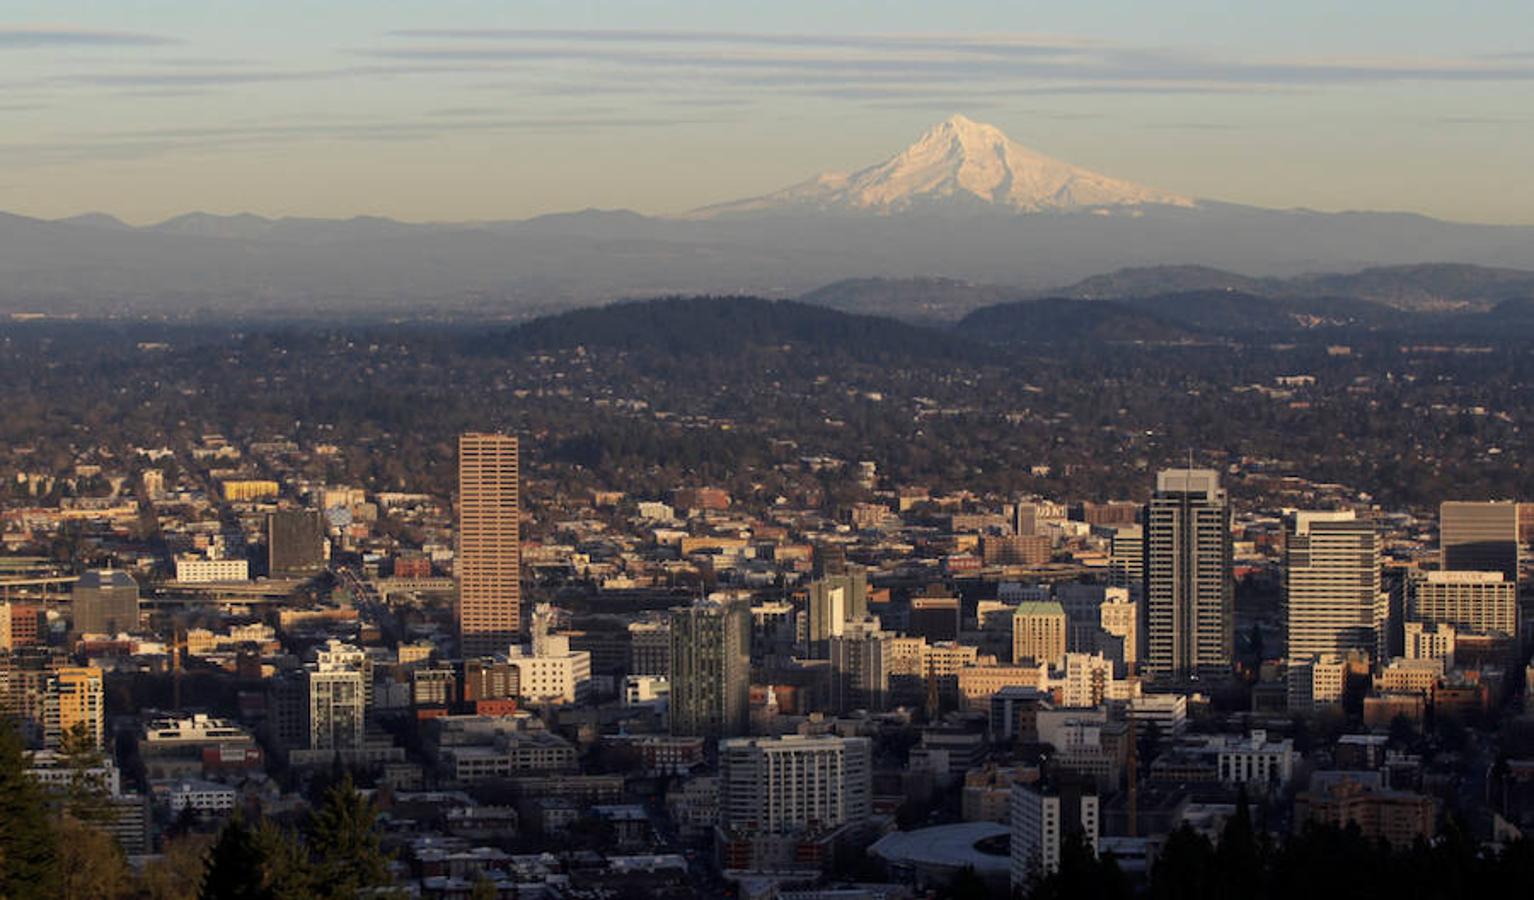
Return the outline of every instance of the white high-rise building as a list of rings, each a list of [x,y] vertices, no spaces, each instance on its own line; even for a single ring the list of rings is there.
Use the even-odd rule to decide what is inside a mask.
[[[1374,521],[1357,519],[1352,510],[1340,511],[1303,511],[1294,513],[1286,533],[1283,597],[1288,626],[1288,654],[1291,661],[1364,649],[1378,662],[1382,659],[1389,612],[1389,594],[1381,589],[1381,543]]]
[[[305,682],[307,687],[309,746],[310,750],[352,750],[362,747],[365,734],[366,695],[363,670],[344,664],[319,663],[306,669]]]
[[[1406,578],[1405,620],[1431,625],[1450,624],[1457,630],[1486,634],[1495,633],[1512,636],[1518,634],[1517,583],[1508,579],[1500,571],[1413,571]]]
[[[1225,674],[1231,667],[1233,652],[1233,602],[1231,512],[1226,493],[1215,470],[1175,469],[1158,472],[1156,490],[1146,510],[1145,545],[1147,631],[1143,669],[1154,675],[1176,677]]]
[[[1012,786],[1010,851],[1012,888],[1016,891],[1027,889],[1035,879],[1044,877],[1058,869],[1063,845],[1069,835],[1078,832],[1093,853],[1097,852],[1099,832],[1099,802],[1095,793],[1060,789],[1048,784],[1018,782]]]
[[[719,824],[725,831],[738,834],[781,834],[828,831],[866,818],[871,812],[872,772],[870,739],[859,737],[789,735],[784,737],[726,739],[719,742]]]

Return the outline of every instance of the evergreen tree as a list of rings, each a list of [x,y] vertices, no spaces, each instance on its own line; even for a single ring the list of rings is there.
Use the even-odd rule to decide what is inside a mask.
[[[1216,877],[1215,850],[1208,839],[1185,823],[1169,836],[1153,866],[1149,896],[1154,900],[1219,900],[1220,894]]]
[[[59,863],[61,883],[58,895],[63,900],[106,900],[130,896],[133,888],[133,878],[122,849],[115,838],[95,824],[74,817],[66,813],[60,817],[57,826]]]
[[[63,798],[63,814],[80,822],[98,825],[111,821],[115,814],[111,804],[111,789],[106,779],[104,757],[91,732],[83,722],[77,722],[61,736],[58,752],[69,775]]]
[[[12,900],[29,900],[57,897],[61,887],[55,834],[47,812],[46,798],[41,786],[25,772],[27,763],[21,738],[13,722],[0,720],[0,896]]]
[[[256,835],[248,826],[242,813],[238,812],[224,825],[210,851],[200,893],[201,900],[263,900],[272,896],[265,887],[265,862],[262,848],[258,846]]]
[[[377,810],[373,803],[359,794],[349,774],[328,790],[324,803],[312,813],[306,831],[308,848],[315,865],[315,884],[321,897],[350,898],[361,889],[390,884],[387,856],[383,853],[376,828]]]
[[[139,896],[147,900],[198,900],[202,895],[202,889],[208,865],[212,841],[207,835],[186,835],[167,842],[161,857],[147,862],[139,879]]]
[[[217,840],[209,852],[206,872],[199,896],[204,900],[307,900],[318,896],[315,886],[318,875],[304,846],[292,832],[265,818],[253,829],[238,811],[221,831]]]
[[[309,900],[321,895],[316,886],[320,875],[302,841],[292,831],[264,818],[253,834],[258,857],[261,861],[261,884],[268,896],[282,900]]]
[[[1030,900],[1128,900],[1132,893],[1126,878],[1111,854],[1101,857],[1097,856],[1081,833],[1076,831],[1066,837],[1061,846],[1059,866],[1056,870],[1038,881],[1027,895]]]
[[[1216,859],[1221,892],[1226,896],[1242,894],[1254,898],[1259,896],[1263,886],[1262,874],[1264,866],[1261,849],[1253,830],[1247,793],[1243,785],[1239,790],[1235,814],[1226,822],[1216,852]]]

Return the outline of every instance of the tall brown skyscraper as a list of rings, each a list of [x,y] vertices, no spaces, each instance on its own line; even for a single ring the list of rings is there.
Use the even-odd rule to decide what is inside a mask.
[[[456,568],[458,580],[458,604],[456,612],[461,654],[466,657],[505,653],[520,632],[519,439],[507,435],[470,433],[459,436],[459,496]]]

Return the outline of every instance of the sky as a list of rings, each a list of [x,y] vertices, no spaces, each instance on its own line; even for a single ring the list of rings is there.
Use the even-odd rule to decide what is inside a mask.
[[[1527,2],[1134,0],[1123,2],[743,0],[554,0],[330,0],[320,1],[0,0],[0,210],[50,219],[99,210],[142,224],[190,211],[333,217],[376,215],[431,221],[504,219],[593,207],[663,214],[772,191],[820,172],[877,164],[953,112],[1000,126],[1013,139],[1059,159],[1180,194],[1282,208],[1406,210],[1461,221],[1534,224],[1534,16]]]

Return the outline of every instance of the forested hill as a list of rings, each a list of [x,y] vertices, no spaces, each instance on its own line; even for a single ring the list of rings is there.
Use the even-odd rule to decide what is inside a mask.
[[[732,355],[752,349],[790,347],[799,351],[822,352],[871,361],[967,359],[990,353],[956,335],[878,317],[854,315],[794,301],[736,297],[682,297],[617,303],[544,317],[479,339],[474,343],[481,352],[549,350],[582,346],[657,353],[677,358]]]
[[[1118,302],[1059,299],[1043,299],[1000,304],[972,311],[954,326],[959,332],[979,340],[1003,343],[1175,342],[1195,338],[1198,330],[1181,322]]]

